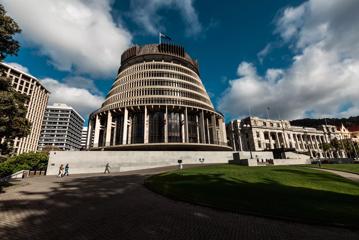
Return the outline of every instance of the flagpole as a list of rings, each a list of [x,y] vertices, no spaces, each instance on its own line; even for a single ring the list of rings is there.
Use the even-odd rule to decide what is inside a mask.
[[[161,44],[161,33],[159,31],[159,44]]]

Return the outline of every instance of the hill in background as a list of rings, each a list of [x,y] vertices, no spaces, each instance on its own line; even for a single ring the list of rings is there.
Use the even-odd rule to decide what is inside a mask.
[[[342,124],[347,128],[355,128],[359,127],[359,116],[355,116],[357,117],[341,118],[336,118],[316,119],[309,119],[311,118],[299,119],[290,121],[291,124],[295,126],[315,127],[322,125],[328,124],[329,125],[341,126]]]

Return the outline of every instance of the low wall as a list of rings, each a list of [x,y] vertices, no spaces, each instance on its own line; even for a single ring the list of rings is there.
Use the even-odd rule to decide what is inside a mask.
[[[301,159],[306,160],[310,159],[310,156],[303,154],[292,152],[285,152],[285,157],[288,159]]]
[[[308,158],[301,158],[297,159],[273,159],[273,164],[276,165],[298,165],[311,164],[311,160]]]
[[[70,174],[97,173],[103,173],[105,169],[106,164],[109,163],[111,173],[112,172],[120,172],[152,168],[177,165],[180,158],[184,164],[200,164],[199,159],[204,159],[204,163],[208,164],[219,163],[227,163],[233,159],[233,151],[51,151],[49,157],[49,161],[47,169],[47,175],[57,175],[61,164],[69,164],[69,170]]]
[[[236,160],[251,159],[249,158],[258,159],[264,159],[262,160],[269,159],[273,159],[273,152],[269,151],[251,151],[253,152],[245,151],[237,151],[239,152],[234,152]]]
[[[235,161],[232,163],[236,164],[248,166],[267,166],[290,165],[298,165],[311,164],[311,160],[309,159],[271,159],[267,161],[263,161],[255,159],[242,159],[244,160]]]

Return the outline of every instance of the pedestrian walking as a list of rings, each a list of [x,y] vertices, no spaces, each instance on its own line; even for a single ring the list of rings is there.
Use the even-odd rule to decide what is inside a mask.
[[[69,176],[69,164],[67,163],[65,167],[64,177],[65,176]]]
[[[111,168],[108,162],[105,167],[105,169],[104,173],[107,174],[105,173],[110,173],[110,170],[109,169]]]
[[[322,160],[318,159],[318,165],[320,169],[321,167],[321,161]]]
[[[62,163],[59,168],[58,178],[59,177],[63,177],[63,175],[64,167]]]

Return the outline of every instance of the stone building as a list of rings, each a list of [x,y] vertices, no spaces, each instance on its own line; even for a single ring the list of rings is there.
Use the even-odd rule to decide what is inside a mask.
[[[39,142],[39,150],[41,150],[46,146],[55,146],[63,150],[77,150],[81,149],[81,143],[82,129],[84,124],[84,120],[80,114],[74,109],[66,104],[55,103],[51,106],[47,106],[43,121],[40,139]]]
[[[19,154],[27,152],[36,151],[38,147],[38,143],[40,135],[42,122],[48,101],[49,95],[49,91],[42,85],[38,79],[31,75],[20,70],[5,63],[0,62],[0,72],[4,72],[11,82],[12,87],[18,92],[29,96],[29,101],[25,105],[27,108],[26,118],[30,121],[31,125],[31,129],[30,133],[27,137],[19,138],[15,138],[13,146],[13,154]]]
[[[231,150],[227,145],[224,119],[223,115],[215,110],[200,78],[198,63],[187,54],[183,47],[163,43],[131,47],[122,54],[120,67],[116,78],[101,108],[92,113],[89,118],[87,145],[92,150],[133,150],[137,149],[150,150]]]
[[[88,127],[84,127],[82,128],[81,139],[81,144],[80,144],[82,149],[85,149],[86,147],[87,137],[88,131]]]
[[[302,127],[296,126],[292,126],[288,120],[277,120],[263,119],[256,117],[249,117],[241,120],[234,120],[227,124],[227,134],[229,142],[234,151],[265,151],[277,149],[295,150],[296,152],[308,154],[312,157],[345,157],[345,153],[341,152],[337,153],[333,152],[324,152],[322,149],[322,143],[329,143],[333,139],[342,139],[340,133],[335,126],[329,125],[323,125],[317,128]]]

